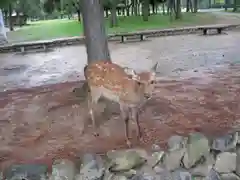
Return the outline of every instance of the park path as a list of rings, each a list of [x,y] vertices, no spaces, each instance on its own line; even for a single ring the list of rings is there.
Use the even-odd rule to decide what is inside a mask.
[[[7,54],[1,55],[0,74],[1,89],[0,98],[0,167],[4,167],[15,162],[40,162],[51,163],[52,158],[61,157],[71,157],[83,152],[96,152],[100,153],[112,149],[127,148],[124,140],[123,123],[119,118],[118,107],[112,106],[102,116],[98,114],[98,119],[100,136],[96,138],[91,134],[91,125],[87,130],[86,134],[81,135],[83,124],[88,118],[86,103],[78,100],[72,90],[80,85],[83,78],[83,67],[86,62],[86,55],[84,46],[59,48],[50,53],[26,54],[27,55]],[[239,54],[240,33],[236,32],[228,32],[228,35],[203,36],[199,35],[177,36],[157,38],[140,43],[133,42],[128,44],[110,43],[112,59],[118,64],[131,67],[139,71],[146,70],[155,62],[159,62],[158,73],[159,81],[152,100],[147,103],[140,118],[140,122],[144,136],[142,143],[135,140],[136,128],[134,121],[131,125],[131,133],[133,145],[148,148],[153,144],[159,144],[163,147],[168,137],[174,134],[186,135],[190,132],[199,131],[212,136],[227,132],[234,127],[238,127],[240,118],[239,109],[240,77]],[[100,103],[98,111],[102,113],[106,106]]]

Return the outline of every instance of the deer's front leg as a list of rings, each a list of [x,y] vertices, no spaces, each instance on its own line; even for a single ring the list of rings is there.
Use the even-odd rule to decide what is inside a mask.
[[[125,134],[126,142],[129,147],[131,146],[131,143],[129,139],[129,108],[125,107],[125,106],[120,104],[121,114],[121,116],[125,124]]]
[[[132,115],[134,119],[135,121],[136,119],[137,129],[137,133],[138,139],[141,139],[142,137],[142,133],[141,128],[139,122],[139,109],[137,108],[132,108]]]

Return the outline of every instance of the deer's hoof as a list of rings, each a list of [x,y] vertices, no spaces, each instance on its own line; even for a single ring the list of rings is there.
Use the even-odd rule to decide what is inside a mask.
[[[92,134],[96,137],[100,136],[99,135],[99,133],[95,132]]]
[[[131,140],[126,140],[126,142],[129,148],[131,148],[132,144],[130,141]]]

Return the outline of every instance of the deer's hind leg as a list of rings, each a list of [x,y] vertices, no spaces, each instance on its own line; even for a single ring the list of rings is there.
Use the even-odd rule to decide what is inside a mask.
[[[100,135],[96,132],[97,127],[96,129],[96,121],[94,111],[96,110],[96,106],[100,97],[101,97],[101,91],[97,88],[90,88],[90,91],[88,95],[88,105],[89,113],[91,118],[93,129],[94,132],[93,132],[95,136],[96,136]]]

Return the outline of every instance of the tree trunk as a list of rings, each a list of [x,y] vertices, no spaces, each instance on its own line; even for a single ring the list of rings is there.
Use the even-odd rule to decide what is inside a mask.
[[[110,27],[116,27],[117,25],[117,13],[116,8],[117,4],[113,2],[111,8],[111,16],[110,23]]]
[[[187,0],[186,5],[186,12],[189,12],[190,10],[190,0]]]
[[[81,16],[80,9],[77,10],[78,22],[81,22]]]
[[[12,5],[13,4],[9,3],[9,7],[7,8],[9,8],[8,13],[9,11],[8,19],[9,17],[8,24],[9,22],[9,27],[10,31],[13,31],[14,30],[13,26],[13,22],[12,13],[13,12]]]
[[[162,7],[163,15],[165,15],[165,3],[162,3]]]
[[[192,12],[197,13],[198,9],[198,0],[194,0],[194,11]]]
[[[190,12],[189,11],[193,12],[192,1],[193,0],[187,0],[187,3],[186,12]]]
[[[233,12],[235,12],[237,11],[237,0],[234,0],[234,1],[233,5],[234,3]]]
[[[138,14],[138,0],[133,0],[133,7],[132,5],[133,11],[133,13],[136,17]]]
[[[109,10],[107,8],[105,11],[105,15],[108,19],[109,15]]]
[[[152,13],[155,14],[155,3],[153,1],[152,8]]]
[[[109,51],[108,44],[105,27],[104,16],[104,12],[103,7],[101,3],[101,0],[82,0],[82,10],[83,22],[85,39],[87,55],[88,63],[90,63],[94,61],[102,60],[103,61],[111,61],[110,53]]]
[[[239,142],[237,142],[236,147],[236,173],[239,177],[240,175],[240,146]],[[240,133],[239,131],[238,134]],[[239,139],[239,134],[238,137]]]
[[[149,11],[149,0],[143,0],[142,7],[143,22],[144,21],[148,21]]]
[[[175,19],[180,19],[181,17],[181,0],[176,0],[176,12]]]

